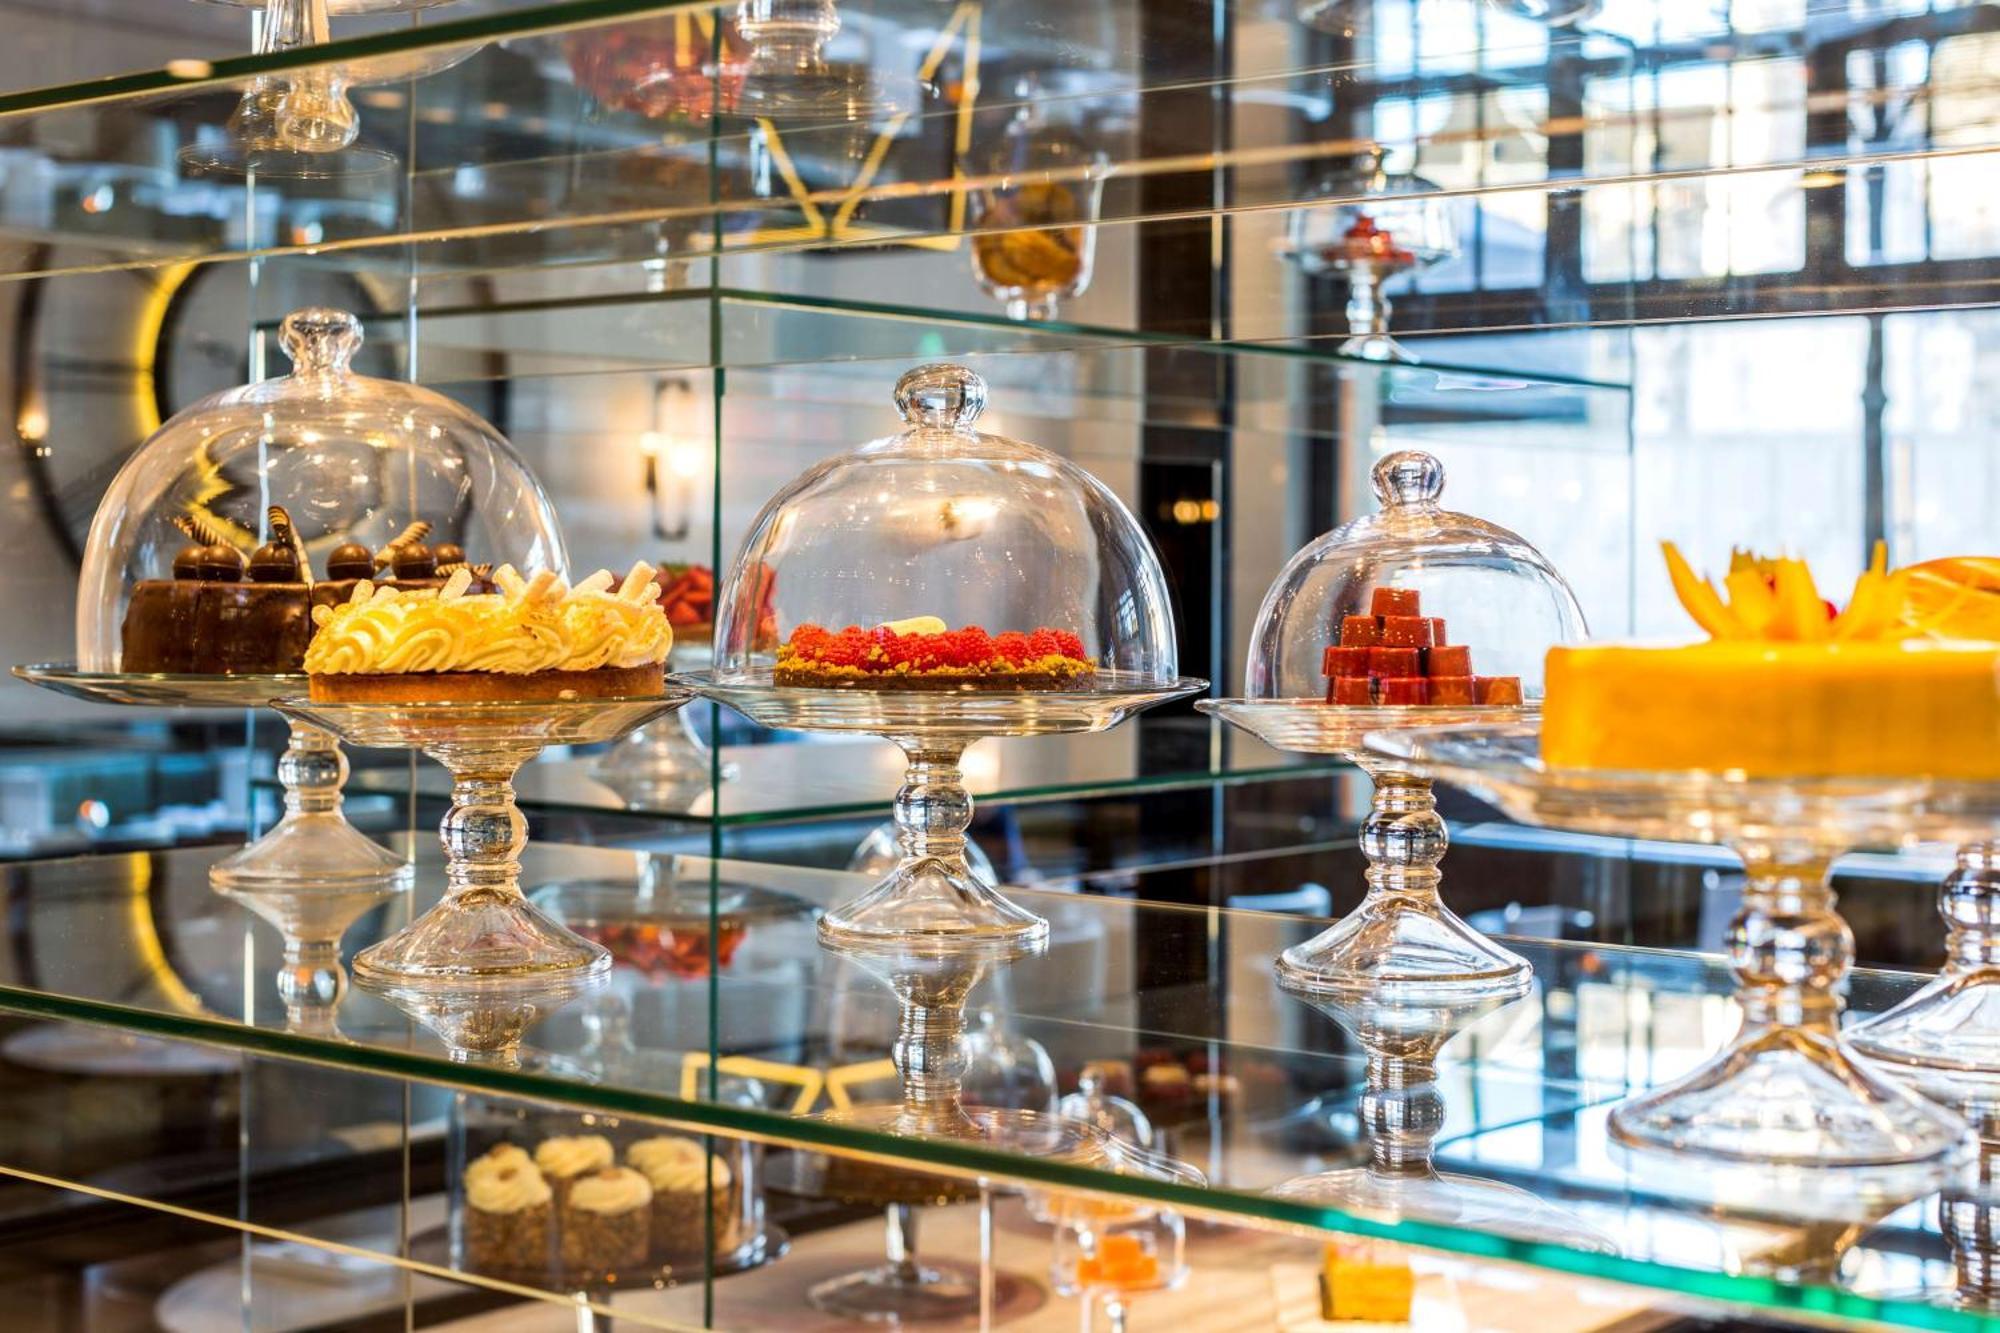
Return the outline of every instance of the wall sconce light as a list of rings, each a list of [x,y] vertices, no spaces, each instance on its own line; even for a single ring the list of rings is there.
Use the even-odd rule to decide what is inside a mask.
[[[650,426],[639,438],[652,537],[664,541],[680,541],[690,536],[699,481],[711,465],[710,440],[687,434],[685,424],[692,419],[695,407],[694,392],[684,380],[664,379],[655,383]]]

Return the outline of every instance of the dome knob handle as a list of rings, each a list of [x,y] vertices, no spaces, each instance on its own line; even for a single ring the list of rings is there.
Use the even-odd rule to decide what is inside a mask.
[[[905,421],[911,424],[955,430],[969,429],[987,405],[987,386],[982,377],[966,367],[949,363],[937,363],[918,367],[904,374],[895,387],[895,403]]]
[[[1380,503],[1385,507],[1423,503],[1435,503],[1443,493],[1445,477],[1443,465],[1436,457],[1422,451],[1406,450],[1389,454],[1374,464],[1371,475],[1373,487]]]
[[[296,373],[345,370],[364,340],[360,321],[350,312],[328,307],[306,307],[286,314],[280,325],[280,343],[293,364]]]

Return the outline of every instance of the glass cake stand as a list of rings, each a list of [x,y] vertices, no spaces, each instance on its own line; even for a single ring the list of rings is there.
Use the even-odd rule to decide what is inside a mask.
[[[399,932],[360,952],[353,963],[356,980],[384,993],[442,983],[470,986],[517,983],[523,978],[605,973],[612,963],[608,951],[572,933],[528,902],[521,890],[519,856],[527,841],[526,822],[517,807],[512,782],[517,769],[548,745],[608,742],[686,702],[686,691],[670,691],[659,697],[538,701],[530,703],[337,703],[290,697],[276,702],[280,711],[365,746],[419,749],[448,768],[454,778],[450,805],[439,830],[448,859],[445,894],[436,905]]]
[[[1529,725],[1539,714],[1531,706],[1343,706],[1312,699],[1227,699],[1198,701],[1196,707],[1256,736],[1273,748],[1296,753],[1334,755],[1356,763],[1373,781],[1373,802],[1360,830],[1359,845],[1368,862],[1366,895],[1356,909],[1320,935],[1283,952],[1276,967],[1283,988],[1306,999],[1338,1004],[1364,997],[1420,1009],[1517,998],[1533,983],[1531,965],[1471,927],[1442,901],[1440,863],[1449,845],[1446,824],[1437,814],[1430,779],[1362,746],[1369,733],[1480,723]]]
[[[353,898],[363,906],[409,886],[413,871],[404,858],[359,833],[343,816],[341,791],[349,769],[334,736],[324,728],[290,717],[290,737],[276,770],[284,791],[285,814],[270,830],[210,869],[211,886],[254,907],[256,895],[273,894],[291,898],[306,890]],[[304,689],[306,676],[295,674],[210,675],[81,671],[68,662],[15,666],[13,675],[43,688],[93,702],[131,706],[187,708],[257,708]],[[330,898],[326,911],[339,915]]]
[[[528,1030],[561,1007],[608,984],[610,974],[604,969],[534,973],[506,978],[438,979],[427,977],[388,980],[379,972],[364,975],[357,964],[355,986],[382,999],[438,1037],[453,1061],[515,1069],[523,1064],[521,1045]],[[537,1055],[536,1060],[553,1068],[559,1064],[553,1057]]]
[[[1790,1168],[1953,1168],[1970,1146],[1966,1122],[1903,1086],[1860,1055],[1838,1030],[1841,982],[1853,962],[1853,937],[1837,911],[1828,876],[1833,860],[1851,848],[1912,842],[1934,811],[1933,785],[1919,780],[1848,778],[1753,779],[1695,771],[1549,770],[1541,761],[1535,727],[1463,727],[1376,734],[1367,742],[1371,753],[1487,798],[1522,822],[1590,833],[1725,845],[1742,859],[1747,875],[1742,905],[1727,935],[1744,1026],[1725,1048],[1689,1074],[1611,1111],[1610,1133],[1628,1147],[1665,1150],[1726,1162]]]
[[[898,744],[907,758],[906,778],[892,806],[903,856],[893,871],[863,896],[830,909],[819,921],[820,938],[831,950],[899,947],[913,940],[1044,940],[1048,922],[1008,900],[972,873],[967,864],[965,832],[974,811],[958,763],[971,743],[989,736],[1021,737],[1102,731],[1151,706],[1198,693],[1207,682],[1191,678],[1157,679],[1101,669],[1092,688],[1043,691],[907,691],[778,687],[767,666],[724,681],[711,674],[669,677],[768,728],[877,735]]]

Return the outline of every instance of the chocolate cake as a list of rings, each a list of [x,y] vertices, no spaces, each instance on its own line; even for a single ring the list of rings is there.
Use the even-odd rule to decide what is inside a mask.
[[[121,630],[121,670],[132,672],[233,675],[300,672],[314,629],[312,608],[345,603],[363,578],[406,590],[441,587],[440,555],[450,554],[454,566],[463,563],[464,553],[457,546],[427,547],[428,523],[413,523],[378,553],[350,542],[329,553],[326,580],[314,582],[302,542],[284,509],[274,506],[270,513],[271,539],[247,560],[216,528],[186,516],[175,523],[191,541],[175,555],[172,579],[143,580],[133,589]]]

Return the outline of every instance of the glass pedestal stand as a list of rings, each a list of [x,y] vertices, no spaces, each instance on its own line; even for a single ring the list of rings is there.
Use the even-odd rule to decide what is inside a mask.
[[[278,701],[281,711],[362,745],[422,750],[453,773],[452,801],[439,829],[447,855],[446,888],[438,903],[402,930],[358,953],[354,963],[355,978],[385,992],[435,983],[496,983],[607,972],[612,959],[605,949],[570,932],[529,903],[521,892],[519,856],[527,841],[526,822],[516,806],[512,780],[519,767],[549,744],[611,740],[687,701],[686,693],[674,692],[657,698],[554,700],[529,703],[330,703],[297,698]]]
[[[361,916],[405,887],[406,881],[387,886],[274,888],[247,890],[216,885],[216,891],[237,902],[274,926],[283,938],[283,957],[276,976],[278,993],[286,1005],[287,1031],[336,1037],[335,1012],[347,991],[347,975],[340,962],[340,944],[347,929]]]
[[[528,1029],[573,1000],[608,983],[608,971],[580,971],[481,981],[423,979],[388,982],[362,974],[357,966],[355,986],[386,1001],[435,1035],[445,1046],[452,1061],[518,1069],[522,1065],[521,1044]]]
[[[1856,1200],[1915,1197],[1941,1182],[1970,1149],[1968,1127],[1960,1117],[1906,1089],[1855,1051],[1838,1030],[1839,985],[1852,964],[1853,942],[1827,879],[1833,860],[1849,847],[1907,842],[1922,825],[1926,784],[1859,779],[1741,779],[1696,772],[1619,772],[1547,769],[1540,763],[1538,731],[1530,727],[1462,727],[1371,736],[1370,752],[1488,798],[1522,822],[1586,832],[1726,845],[1742,857],[1747,874],[1743,903],[1727,934],[1744,1026],[1725,1048],[1686,1076],[1612,1110],[1610,1134],[1624,1145],[1755,1167],[1824,1175],[1829,1169],[1847,1169],[1840,1192]]]
[[[671,683],[690,687],[769,728],[877,735],[898,744],[907,758],[905,782],[895,798],[894,813],[902,855],[897,867],[869,892],[829,910],[820,920],[820,938],[831,950],[897,948],[915,942],[1037,941],[1046,937],[1047,922],[1013,903],[975,875],[967,864],[965,835],[974,807],[958,766],[965,747],[986,736],[1031,736],[1103,731],[1145,708],[1200,691],[1206,682],[1185,678],[1164,681],[1101,670],[1092,688],[1054,691],[913,691],[777,687],[766,668],[725,680],[676,674]]]
[[[1947,927],[1947,962],[1936,979],[1886,1012],[1850,1027],[1845,1035],[1855,1048],[1939,1100],[1975,1110],[1975,1118],[1985,1118],[2000,1108],[2000,841],[1967,842],[1958,848],[1956,865],[1942,883],[1939,907]],[[2000,810],[2000,800],[1982,802]],[[1992,821],[2000,828],[2000,813]]]
[[[270,830],[211,869],[211,886],[255,908],[252,895],[275,894],[274,911],[281,915],[292,910],[286,898],[302,889],[352,895],[370,902],[408,887],[413,871],[405,859],[361,834],[343,816],[341,791],[349,769],[334,737],[321,728],[291,718],[290,741],[276,768],[284,790],[285,815]],[[182,674],[82,672],[66,662],[15,666],[14,675],[40,687],[88,701],[128,706],[190,708],[256,708],[305,689],[306,677],[293,674],[215,676]],[[256,908],[284,930],[280,916]]]
[[[1368,862],[1366,895],[1360,905],[1325,932],[1284,952],[1276,966],[1284,988],[1307,999],[1368,995],[1383,1003],[1417,1007],[1445,1007],[1515,999],[1533,984],[1530,964],[1472,928],[1442,901],[1440,864],[1449,845],[1446,824],[1436,812],[1430,781],[1389,760],[1363,752],[1362,741],[1371,732],[1480,722],[1519,723],[1535,715],[1518,707],[1338,706],[1315,700],[1225,699],[1199,702],[1196,707],[1247,731],[1278,750],[1343,757],[1358,764],[1373,781],[1373,801],[1360,830],[1359,845]]]
[[[872,939],[824,943],[826,948],[891,986],[899,1000],[899,1024],[890,1052],[901,1082],[900,1102],[828,1112],[825,1119],[882,1133],[974,1143],[1015,1153],[1086,1163],[1108,1158],[1101,1134],[1044,1112],[965,1105],[963,1086],[968,1060],[964,1039],[967,998],[988,970],[1036,953],[1044,946],[1041,938],[1018,935],[1011,938],[920,937],[901,942]],[[917,1204],[974,1197],[975,1189],[968,1181],[864,1167],[865,1186],[839,1178],[851,1164],[828,1157],[817,1193],[878,1200],[888,1206],[888,1262],[824,1282],[808,1293],[815,1307],[853,1320],[896,1321],[969,1317],[981,1308],[978,1275],[917,1261],[914,1245]]]
[[[1518,998],[1470,994],[1453,1000],[1443,990],[1432,1004],[1401,1003],[1364,990],[1335,993],[1296,986],[1281,975],[1280,985],[1336,1022],[1366,1053],[1365,1087],[1358,1100],[1357,1118],[1370,1157],[1366,1165],[1297,1177],[1272,1189],[1272,1195],[1331,1206],[1354,1215],[1392,1221],[1419,1220],[1603,1253],[1616,1253],[1618,1247],[1576,1217],[1522,1189],[1496,1181],[1437,1171],[1433,1145],[1445,1122],[1446,1103],[1437,1085],[1437,1058],[1444,1045],[1474,1023],[1517,1002]]]

